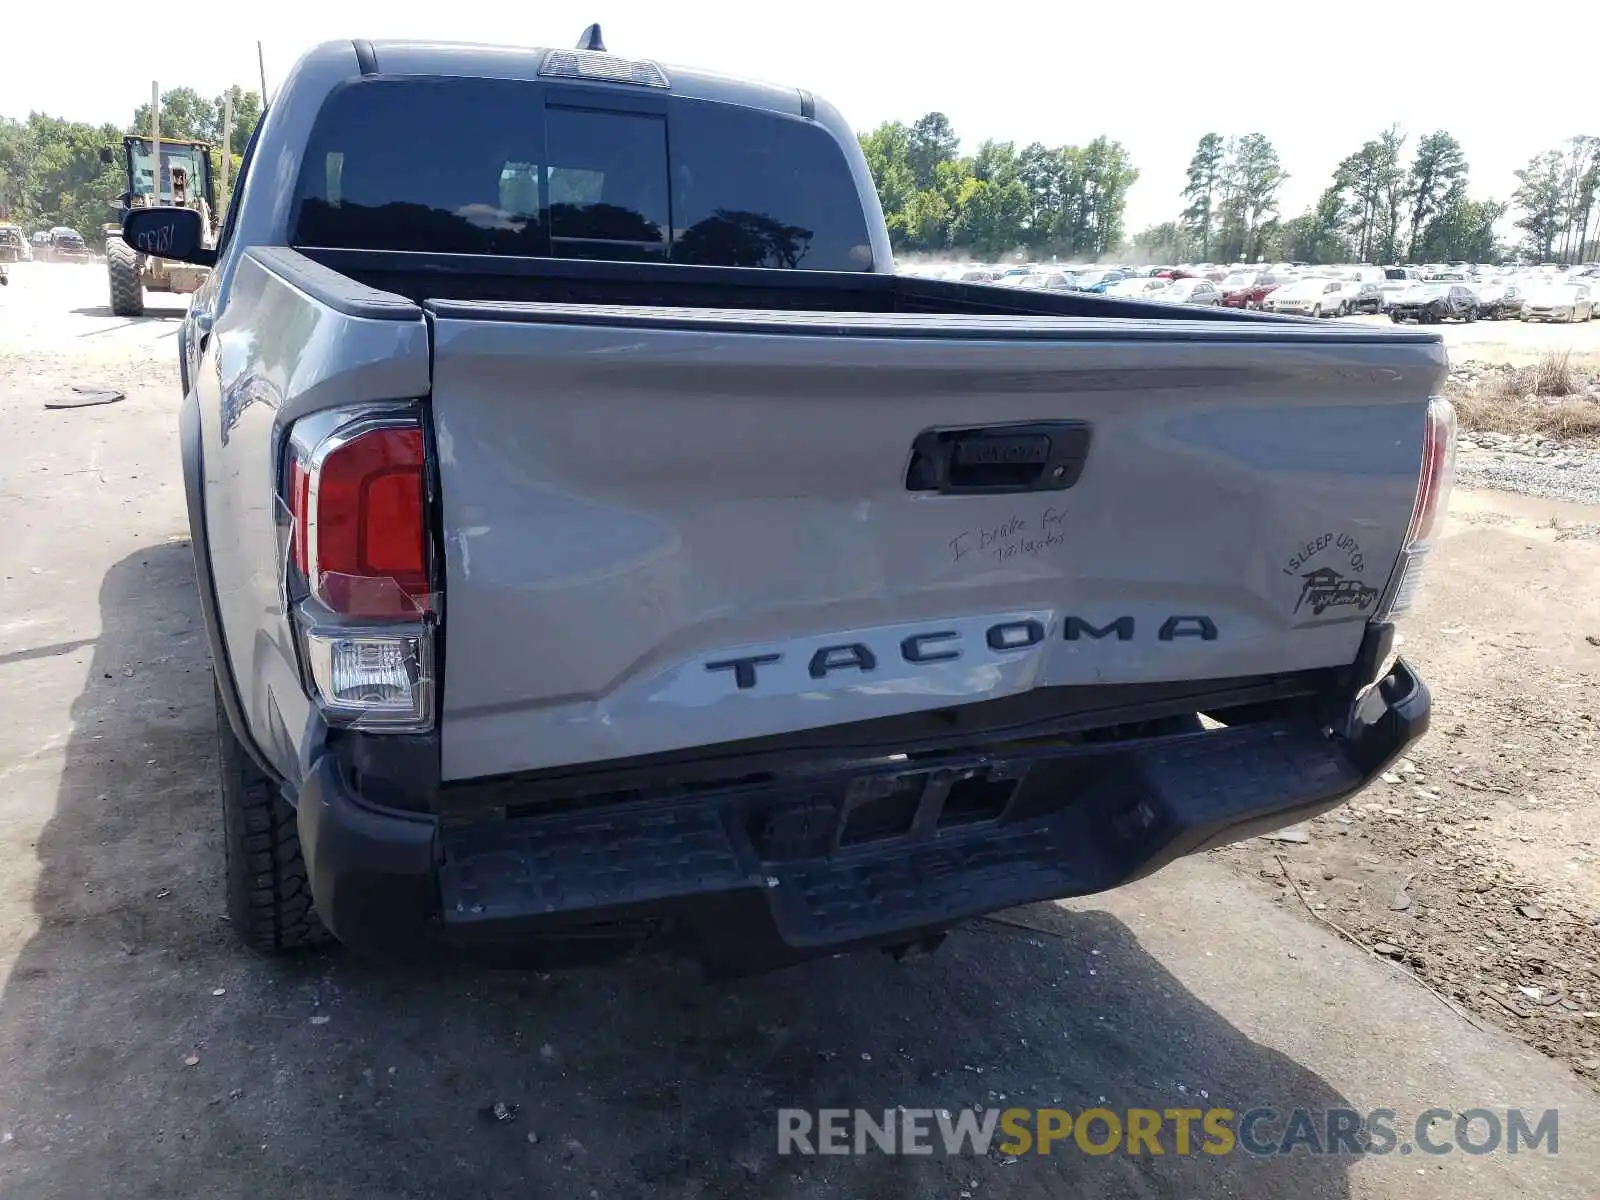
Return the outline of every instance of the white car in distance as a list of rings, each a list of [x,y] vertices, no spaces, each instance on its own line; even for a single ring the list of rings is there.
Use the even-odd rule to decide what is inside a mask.
[[[1348,309],[1348,303],[1343,294],[1344,281],[1323,277],[1305,277],[1277,289],[1265,298],[1262,308],[1268,311],[1289,315],[1301,315],[1314,317],[1343,316]]]

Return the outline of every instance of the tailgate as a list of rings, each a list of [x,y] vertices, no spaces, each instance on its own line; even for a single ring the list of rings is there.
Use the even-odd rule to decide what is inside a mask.
[[[430,303],[435,341],[433,395],[446,556],[442,740],[447,780],[641,755],[956,705],[1053,685],[1164,683],[1282,672],[1350,663],[1397,557],[1415,495],[1426,402],[1445,369],[1437,337],[1344,327],[583,308]]]

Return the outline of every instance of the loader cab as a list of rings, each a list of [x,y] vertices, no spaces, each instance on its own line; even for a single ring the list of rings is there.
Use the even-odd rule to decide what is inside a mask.
[[[209,144],[161,139],[159,165],[149,137],[128,136],[123,141],[128,188],[122,198],[122,210],[151,207],[182,207],[202,212],[209,235],[215,235],[216,200]]]

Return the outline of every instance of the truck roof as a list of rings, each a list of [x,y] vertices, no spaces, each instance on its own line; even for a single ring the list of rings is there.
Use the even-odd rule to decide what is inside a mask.
[[[521,79],[608,85],[628,89],[649,86],[675,95],[734,104],[796,115],[812,115],[814,99],[801,89],[726,76],[717,73],[609,52],[427,40],[385,39],[353,42],[364,75],[451,75],[481,78]],[[653,68],[660,82],[648,85],[615,77],[634,65]],[[341,40],[321,44],[307,56],[348,55],[352,41]],[[580,65],[581,74],[563,70],[553,55]]]

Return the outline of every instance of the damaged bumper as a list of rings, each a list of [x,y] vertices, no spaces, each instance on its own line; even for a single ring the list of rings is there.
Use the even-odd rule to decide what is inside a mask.
[[[371,808],[332,758],[323,758],[298,796],[301,839],[318,911],[337,937],[359,950],[390,958],[467,956],[490,961],[532,961],[611,954],[647,942],[678,947],[709,961],[743,967],[772,966],[848,949],[913,941],[970,918],[1018,904],[1100,892],[1145,875],[1180,857],[1323,813],[1365,786],[1427,729],[1428,689],[1402,659],[1330,730],[1308,715],[1158,737],[1035,742],[916,760],[894,755],[868,766],[753,780],[683,794],[451,825],[432,816]]]

